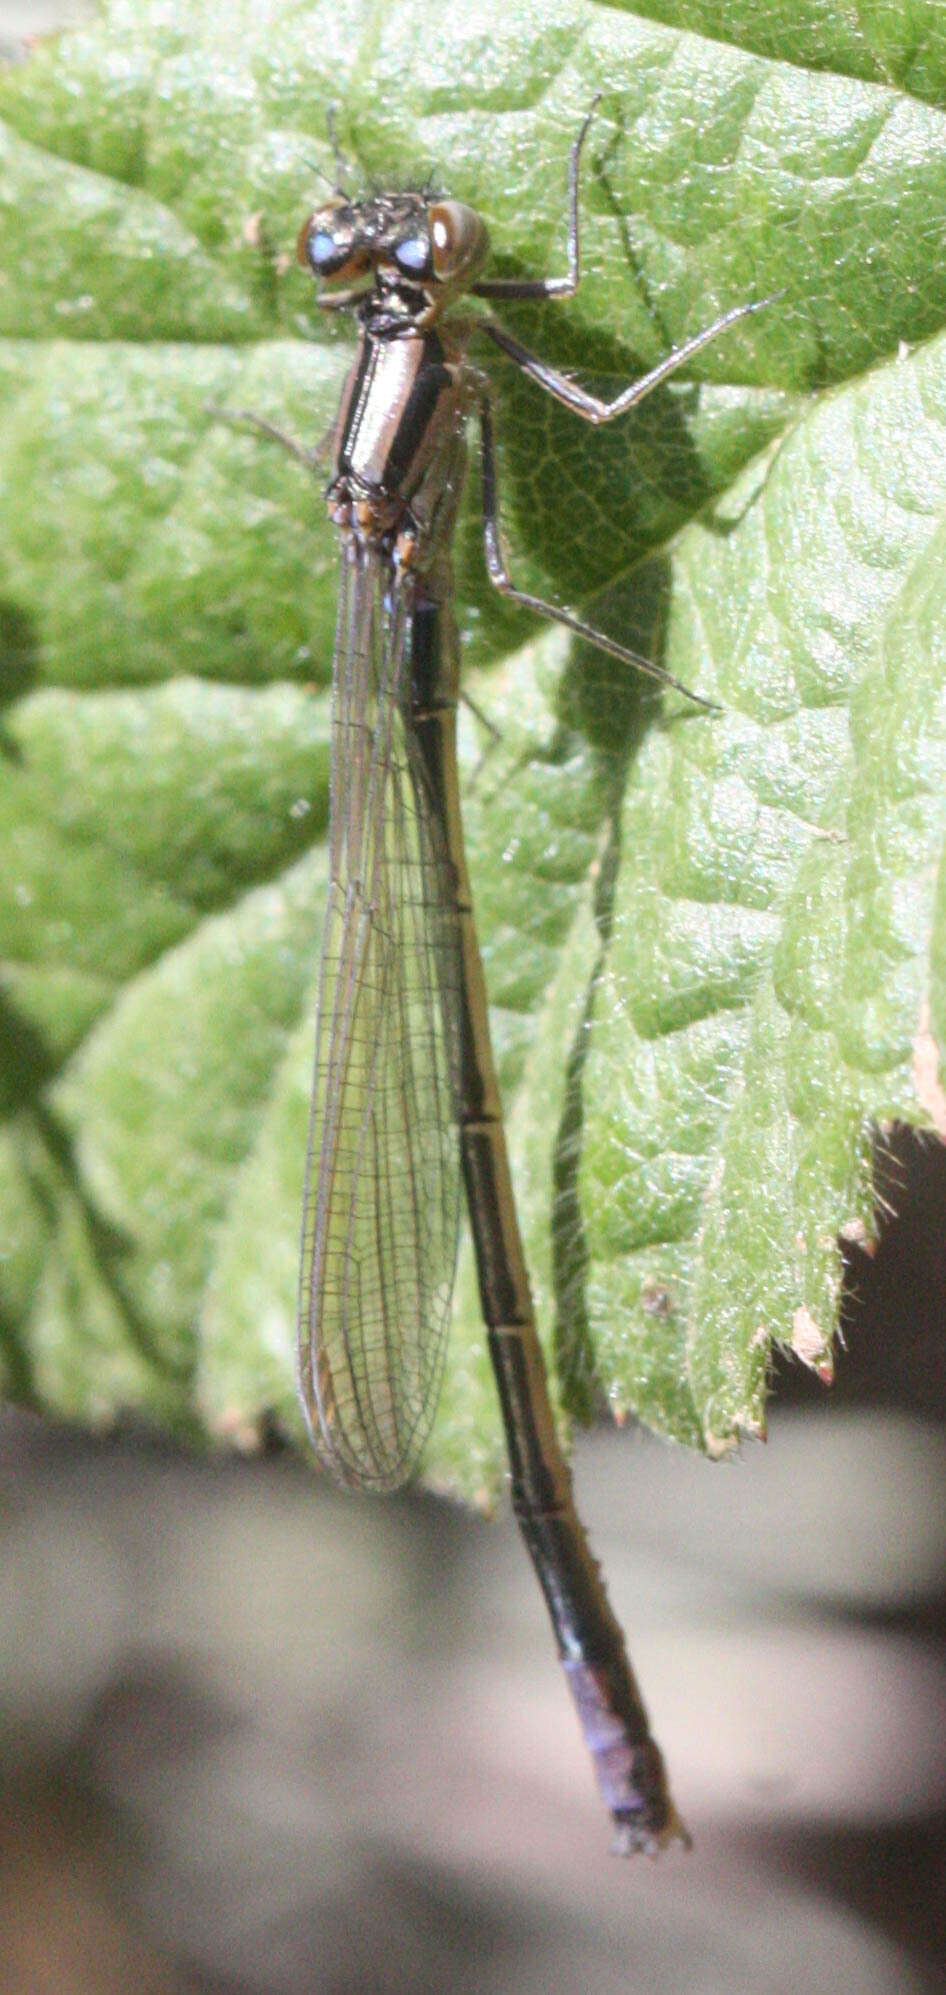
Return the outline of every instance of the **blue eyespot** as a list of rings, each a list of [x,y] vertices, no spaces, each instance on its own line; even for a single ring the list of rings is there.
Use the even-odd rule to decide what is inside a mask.
[[[427,236],[408,237],[395,246],[393,251],[394,259],[400,269],[409,275],[420,276],[428,273],[430,261],[430,245]]]
[[[339,245],[330,232],[320,229],[308,237],[307,248],[308,259],[314,268],[319,269],[339,259]]]

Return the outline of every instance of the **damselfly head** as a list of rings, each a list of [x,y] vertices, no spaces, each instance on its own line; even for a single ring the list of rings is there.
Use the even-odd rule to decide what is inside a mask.
[[[379,289],[413,288],[432,300],[462,290],[471,280],[487,255],[488,237],[484,222],[473,208],[451,200],[431,200],[420,194],[379,194],[354,203],[340,194],[313,212],[304,224],[298,240],[298,260],[327,285],[352,285],[373,272]]]

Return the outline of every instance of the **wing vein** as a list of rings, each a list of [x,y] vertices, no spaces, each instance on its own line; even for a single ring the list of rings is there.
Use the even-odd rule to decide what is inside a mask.
[[[452,1294],[460,1205],[456,1054],[461,958],[453,881],[438,805],[427,780],[411,715],[411,578],[402,577],[378,551],[350,541],[343,545],[336,647],[331,771],[330,884],[321,959],[315,1066],[304,1210],[299,1313],[300,1377],[304,1407],[319,1451],[343,1481],[376,1488],[393,1488],[410,1476],[426,1439],[439,1391]]]

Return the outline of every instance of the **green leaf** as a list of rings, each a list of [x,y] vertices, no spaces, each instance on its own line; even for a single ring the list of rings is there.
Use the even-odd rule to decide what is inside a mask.
[[[252,410],[315,445],[330,426],[351,352],[351,327],[318,311],[292,245],[334,164],[326,123],[331,102],[354,177],[396,186],[433,181],[487,216],[498,274],[562,270],[568,152],[583,112],[601,90],[582,185],[584,282],[570,303],[509,307],[507,323],[550,362],[611,393],[732,304],[771,299],[613,428],[591,431],[501,360],[496,366],[503,522],[520,586],[573,606],[722,705],[710,718],[499,602],[484,576],[474,477],[457,534],[458,602],[470,684],[501,736],[492,746],[469,713],[461,725],[470,860],[530,1264],[561,1411],[583,1418],[604,1400],[712,1453],[761,1428],[772,1340],[829,1374],[843,1230],[871,1225],[870,1127],[898,1116],[946,1128],[938,1055],[946,1032],[944,432],[946,425],[946,35],[932,0],[859,7],[674,0],[633,13],[579,1],[431,10],[427,5],[113,2],[97,21],[0,74],[0,997],[4,1013],[0,1142],[0,1361],[13,1396],[90,1420],[131,1408],[182,1429],[254,1434],[266,1417],[300,1433],[292,1373],[296,1253],[325,841],[335,549],[317,486],[280,450],[217,419],[216,406]],[[430,1478],[472,1496],[495,1490],[503,1454],[467,1247]]]

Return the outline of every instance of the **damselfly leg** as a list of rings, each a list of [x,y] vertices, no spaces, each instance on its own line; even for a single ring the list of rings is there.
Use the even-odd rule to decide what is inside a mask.
[[[490,579],[505,598],[532,612],[562,625],[580,638],[664,685],[679,691],[695,704],[709,712],[721,711],[716,703],[696,693],[662,667],[595,629],[567,609],[550,603],[518,588],[512,581],[503,551],[498,517],[495,457],[490,402],[488,393],[480,400],[483,529],[485,561]]]

